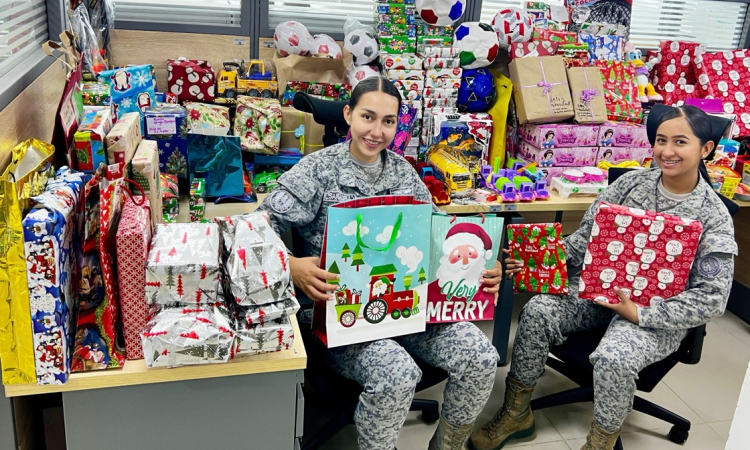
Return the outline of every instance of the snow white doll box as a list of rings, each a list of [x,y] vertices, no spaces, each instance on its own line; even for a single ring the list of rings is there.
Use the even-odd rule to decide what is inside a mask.
[[[514,293],[521,293],[568,294],[568,279],[566,257],[562,232],[562,227],[560,223],[540,223],[538,224],[509,224],[507,228],[508,246],[511,253],[511,258],[523,262],[523,269],[514,276]]]

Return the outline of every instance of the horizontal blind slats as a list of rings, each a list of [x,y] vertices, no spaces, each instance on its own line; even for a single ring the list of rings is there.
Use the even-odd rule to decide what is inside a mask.
[[[20,64],[38,49],[42,42],[48,39],[47,27],[46,6],[45,0],[28,0],[22,1],[5,2],[0,7],[0,77],[4,76],[12,69]]]
[[[115,16],[117,20],[143,21],[145,16],[148,22],[157,23],[172,23],[188,25],[203,25],[237,27],[241,27],[241,0],[183,0],[167,3],[162,2],[157,4],[149,0],[116,0],[115,5]]]

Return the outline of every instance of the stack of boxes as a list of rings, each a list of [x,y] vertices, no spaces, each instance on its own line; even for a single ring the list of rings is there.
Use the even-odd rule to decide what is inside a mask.
[[[398,0],[384,1],[378,0],[375,4],[375,18],[377,26],[379,44],[381,52],[388,54],[415,54],[416,48],[415,0]]]

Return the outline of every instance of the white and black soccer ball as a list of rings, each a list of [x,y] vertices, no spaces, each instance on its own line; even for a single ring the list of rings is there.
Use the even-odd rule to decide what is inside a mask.
[[[298,22],[292,21],[288,21],[279,24],[276,28],[274,34],[274,41],[276,49],[280,55],[285,57],[294,54],[304,56],[309,54],[313,45],[313,38],[305,26]]]
[[[492,27],[496,32],[500,46],[505,49],[509,49],[511,44],[515,42],[526,42],[530,41],[533,28],[532,17],[525,11],[518,8],[510,7],[499,10],[493,18],[492,23]]]
[[[375,60],[378,56],[378,40],[373,34],[368,31],[361,29],[357,29],[346,35],[345,39],[344,46],[352,55],[353,61],[356,65],[365,65]]]
[[[342,50],[338,43],[331,37],[325,34],[318,34],[314,38],[310,54],[315,57],[327,57],[337,59],[342,59]]]

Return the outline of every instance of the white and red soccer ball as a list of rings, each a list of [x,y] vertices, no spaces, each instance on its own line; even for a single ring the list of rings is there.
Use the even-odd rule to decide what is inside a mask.
[[[338,43],[331,37],[325,34],[318,34],[314,38],[310,54],[315,57],[325,57],[337,59],[342,59],[342,50]]]
[[[461,18],[465,9],[465,0],[416,0],[416,9],[422,19],[430,25],[443,26],[448,26],[452,25]]]
[[[374,67],[366,65],[359,66],[355,65],[352,65],[346,75],[346,80],[349,85],[354,89],[359,82],[367,78],[380,75],[379,71]]]
[[[279,24],[276,28],[274,34],[274,41],[276,49],[280,55],[285,57],[293,54],[304,56],[309,55],[313,47],[313,38],[305,26],[298,22],[292,21],[288,21]]]
[[[492,28],[496,31],[499,43],[502,48],[508,49],[513,42],[526,42],[530,41],[533,29],[532,17],[526,11],[512,7],[504,8],[497,12],[492,21]]]

